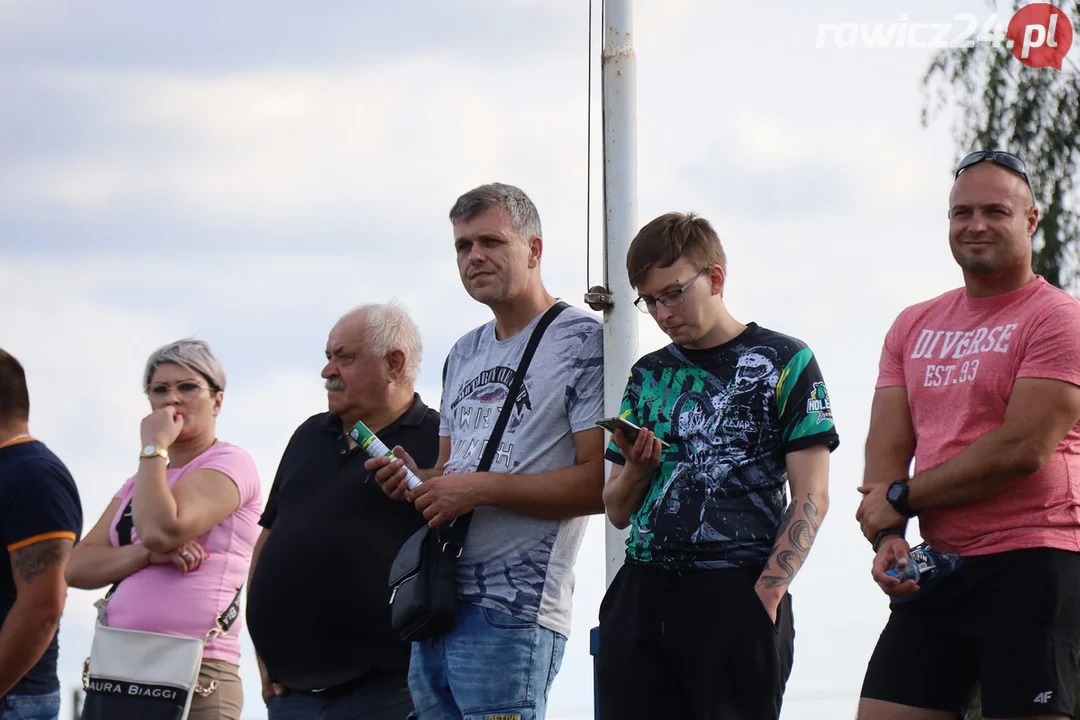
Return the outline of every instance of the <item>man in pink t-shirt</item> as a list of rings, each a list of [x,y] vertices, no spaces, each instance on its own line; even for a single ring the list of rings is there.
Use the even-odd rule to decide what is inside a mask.
[[[986,718],[1072,718],[1075,703],[1080,618],[1080,303],[1033,273],[1030,253],[1039,215],[1023,161],[1008,153],[979,151],[960,161],[950,199],[950,247],[963,273],[965,286],[902,311],[885,338],[867,442],[863,500],[856,516],[876,552],[871,574],[892,599],[892,613],[868,666],[859,707],[860,720],[934,720],[962,715],[978,685]],[[893,564],[906,565],[910,548],[904,537],[907,519],[918,515],[922,535],[933,549],[961,556],[958,569],[918,584],[885,574]]]

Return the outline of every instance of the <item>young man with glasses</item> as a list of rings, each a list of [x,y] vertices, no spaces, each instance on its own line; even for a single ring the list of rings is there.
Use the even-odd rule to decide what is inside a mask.
[[[871,413],[862,500],[857,516],[866,538],[874,543],[873,578],[892,599],[892,612],[867,668],[859,711],[861,720],[932,720],[962,716],[977,685],[981,686],[983,715],[996,718],[1060,718],[1074,715],[1080,624],[1080,303],[1032,272],[1032,239],[1039,217],[1024,162],[1010,153],[981,151],[967,156],[958,166],[950,198],[950,247],[964,277],[964,286],[903,310],[886,336]],[[910,549],[903,535],[909,518],[918,515],[920,534],[933,548],[958,554],[962,561],[953,572],[918,585],[885,574],[894,562],[905,563]]]
[[[727,262],[719,238],[705,218],[670,212],[645,225],[632,242],[627,259],[628,279],[641,295],[635,303],[669,335],[673,344],[643,357],[632,367],[620,414],[643,429],[634,439],[618,430],[606,452],[614,467],[603,494],[608,517],[616,527],[631,527],[624,564],[602,601],[597,669],[600,717],[606,720],[667,717],[736,720],[776,720],[792,664],[794,630],[789,584],[803,565],[828,507],[829,454],[838,444],[827,389],[811,349],[797,339],[731,317],[722,301]]]

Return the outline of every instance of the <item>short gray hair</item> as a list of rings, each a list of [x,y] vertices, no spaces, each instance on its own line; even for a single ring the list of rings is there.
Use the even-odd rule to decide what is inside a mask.
[[[225,373],[221,364],[205,341],[192,338],[186,338],[160,347],[151,354],[146,364],[143,383],[144,391],[148,390],[155,370],[162,364],[176,364],[197,373],[205,378],[213,392],[224,391],[226,383]]]
[[[526,241],[534,237],[542,237],[540,217],[534,204],[525,192],[516,186],[500,183],[491,183],[474,188],[458,198],[448,215],[452,223],[461,220],[468,221],[485,211],[495,207],[502,207],[509,215],[513,229]]]
[[[420,333],[407,308],[402,302],[395,298],[384,304],[374,303],[359,306],[349,313],[363,313],[365,320],[364,338],[369,352],[379,357],[385,357],[395,350],[401,350],[405,355],[404,377],[408,383],[415,384],[420,371],[423,347]]]

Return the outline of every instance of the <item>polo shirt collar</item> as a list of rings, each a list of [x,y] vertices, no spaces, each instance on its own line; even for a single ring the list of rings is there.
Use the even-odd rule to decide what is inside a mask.
[[[404,428],[420,426],[427,413],[428,408],[417,393],[414,393],[413,402],[409,409],[386,427],[377,432],[380,436],[394,434]],[[331,413],[326,413],[321,422],[322,426],[328,431],[340,434],[344,433],[343,423],[340,417]]]

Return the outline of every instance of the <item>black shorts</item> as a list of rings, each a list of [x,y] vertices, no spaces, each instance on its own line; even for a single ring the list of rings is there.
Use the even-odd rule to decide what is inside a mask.
[[[776,720],[779,715],[783,692],[792,667],[794,631],[790,594],[781,601],[776,624],[771,621],[753,588],[761,568],[678,571],[627,563],[617,574],[602,602],[599,614],[599,644],[596,664],[599,719],[604,720],[655,720],[659,718],[685,718],[692,720]]]
[[[963,715],[977,684],[981,687],[983,714],[988,717],[1022,717],[1061,713],[1073,717],[1076,695],[1078,649],[1080,645],[1080,553],[1047,548],[1035,548],[967,558],[964,565],[936,585],[931,585],[904,602],[892,604],[892,612],[869,663],[861,696],[921,708],[953,711]]]

